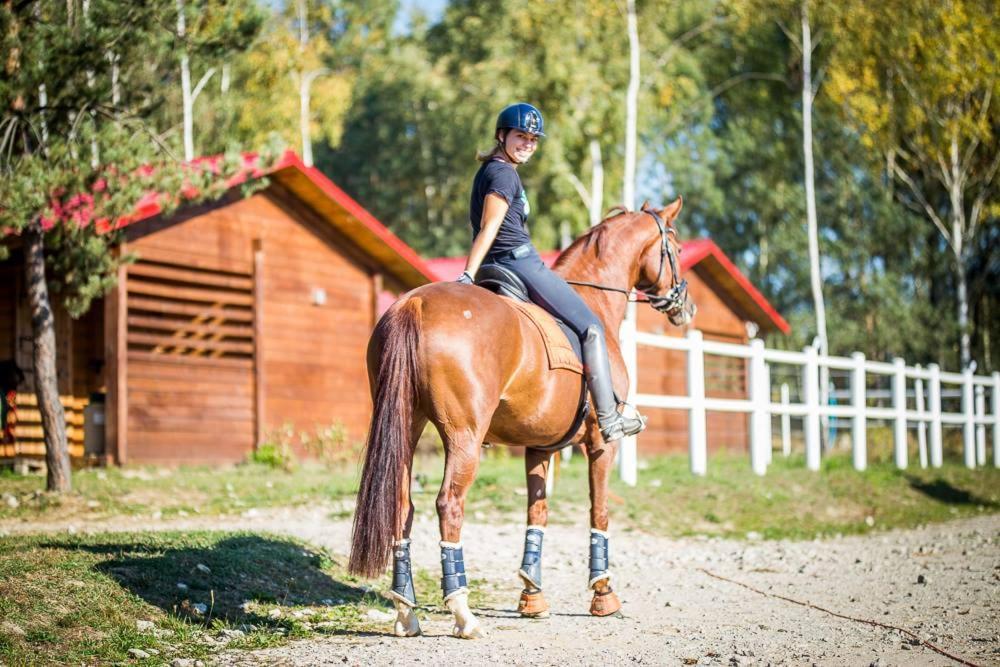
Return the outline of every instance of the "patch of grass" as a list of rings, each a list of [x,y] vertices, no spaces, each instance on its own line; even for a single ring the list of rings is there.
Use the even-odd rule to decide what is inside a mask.
[[[938,469],[900,471],[890,463],[875,462],[861,474],[852,468],[849,454],[836,454],[825,458],[820,473],[807,470],[802,456],[775,457],[765,477],[754,475],[745,456],[718,452],[710,457],[706,477],[691,476],[686,455],[656,457],[644,462],[636,488],[627,487],[613,473],[609,506],[613,529],[631,529],[669,536],[702,534],[741,538],[752,532],[766,538],[808,538],[908,527],[1000,510],[1000,471],[991,467],[974,470],[950,462]],[[466,504],[466,516],[503,514],[508,519],[523,520],[527,502],[522,459],[506,457],[486,457]],[[586,461],[579,455],[566,464],[561,464],[555,490],[549,501],[549,523],[569,523],[588,520],[589,492]],[[426,477],[425,491],[414,496],[417,513],[434,514],[434,498],[442,478],[442,464],[436,460],[423,460],[415,468]]]
[[[746,456],[716,452],[709,459],[706,477],[691,476],[686,455],[662,456],[643,461],[637,488],[622,485],[614,472],[612,476],[610,506],[613,527],[673,536],[696,534],[744,536],[750,531],[772,538],[861,533],[874,529],[905,527],[1000,510],[1000,470],[988,467],[971,471],[947,458],[943,468],[897,470],[889,459],[875,459],[863,474],[853,470],[848,453],[825,456],[820,473],[806,470],[801,454],[786,459],[777,454],[765,477],[753,475]],[[80,520],[126,515],[238,514],[250,508],[331,504],[330,519],[350,519],[359,472],[355,466],[330,467],[305,463],[289,473],[256,463],[225,468],[190,467],[177,469],[135,468],[78,471],[74,475],[74,492],[63,497],[40,493],[44,479],[0,474],[0,492],[13,494],[21,500],[16,510],[0,502],[0,518]],[[467,516],[473,521],[524,520],[527,498],[523,458],[510,456],[506,447],[487,450],[466,504]],[[559,464],[555,493],[550,500],[550,524],[587,521],[589,502],[586,460],[577,454],[567,465]],[[420,488],[414,492],[415,512],[436,520],[434,500],[444,475],[441,455],[420,455],[413,465]]]
[[[374,623],[364,616],[368,608],[390,609],[385,599],[347,574],[343,565],[325,553],[293,540],[243,533],[198,532],[194,533],[135,533],[76,537],[39,536],[6,538],[0,545],[0,661],[8,665],[45,664],[106,664],[130,661],[129,648],[147,651],[151,663],[168,663],[176,657],[195,658],[209,656],[224,647],[258,648],[283,643],[289,638],[376,630],[385,631],[384,622]],[[150,622],[141,628],[137,621]]]
[[[330,502],[353,497],[357,486],[358,475],[355,465],[327,466],[314,463],[303,463],[290,472],[261,462],[224,467],[192,466],[174,468],[135,467],[79,470],[73,473],[73,492],[60,496],[44,493],[45,477],[36,475],[22,476],[0,471],[0,492],[12,495],[19,501],[15,509],[5,502],[0,503],[0,519],[14,519],[75,518],[86,520],[125,515],[159,514],[166,517],[199,514],[238,514],[251,508],[310,505],[319,502]]]

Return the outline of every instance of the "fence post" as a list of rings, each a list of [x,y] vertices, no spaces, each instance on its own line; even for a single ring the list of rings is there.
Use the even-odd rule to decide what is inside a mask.
[[[807,413],[804,419],[805,427],[806,465],[809,470],[818,471],[820,467],[820,425],[819,402],[819,372],[818,351],[816,347],[810,346],[805,348],[806,360],[803,376],[803,390]]]
[[[927,450],[925,412],[924,387],[923,380],[918,377],[914,381],[915,391],[915,408],[918,414],[917,429],[918,452],[920,467],[926,470],[928,463]],[[921,366],[917,364],[916,368],[918,371],[922,370]]]
[[[942,466],[943,462],[941,403],[940,366],[935,363],[927,365],[930,373],[929,384],[930,436],[930,460],[931,466],[937,468]]]
[[[547,497],[551,498],[553,494],[556,471],[556,465],[558,465],[557,456],[554,454],[550,456],[549,464],[547,470],[546,483],[545,488]]]
[[[629,385],[627,403],[634,405],[637,392],[637,354],[636,331],[636,309],[634,303],[629,303],[626,312],[626,316],[621,324],[619,335],[622,353],[629,381]],[[619,474],[622,481],[629,486],[635,486],[637,482],[637,436],[630,436],[622,439],[620,443],[619,458]]]
[[[781,416],[782,453],[784,457],[790,456],[791,450],[791,429],[790,425],[791,421],[791,416],[785,411]],[[782,383],[780,390],[781,403],[783,407],[787,408],[790,403],[790,393],[788,383]]]
[[[976,457],[978,466],[985,466],[986,462],[985,427],[985,423],[978,420],[985,419],[985,387],[982,385],[975,385],[975,404],[977,420],[976,429]]]
[[[894,421],[894,457],[897,468],[904,469],[908,466],[906,406],[906,388],[905,361],[897,356],[893,361],[894,371],[892,385],[893,406],[895,414]]]
[[[770,416],[768,411],[769,395],[769,389],[766,376],[766,363],[764,357],[764,341],[758,338],[750,341],[751,356],[750,361],[750,396],[751,410],[750,454],[752,470],[758,475],[765,475],[767,464],[765,446],[769,447],[771,443],[765,441],[769,435],[767,426]]]
[[[773,414],[771,409],[772,397],[771,366],[765,360],[764,369],[764,402],[766,411],[764,427],[765,433],[765,466],[771,466],[773,455],[773,434],[772,430],[773,420]]]
[[[867,429],[866,406],[866,384],[865,355],[861,352],[854,352],[852,356],[853,365],[851,380],[852,406],[854,413],[852,423],[852,451],[853,467],[859,471],[865,471],[867,464]]]
[[[992,430],[993,456],[993,461],[994,467],[1000,468],[1000,372],[994,372],[992,375],[992,397],[991,401],[992,405],[991,409],[993,421]]]
[[[689,451],[691,472],[696,475],[705,475],[707,470],[706,413],[704,405],[704,360],[703,339],[701,331],[692,328],[687,335],[690,345],[687,360],[687,373],[688,395],[691,401],[691,408],[689,414]]]
[[[970,366],[963,370],[962,397],[962,409],[964,414],[963,431],[964,464],[969,468],[975,468],[976,464],[974,430],[975,432],[975,416],[973,390],[973,372]]]

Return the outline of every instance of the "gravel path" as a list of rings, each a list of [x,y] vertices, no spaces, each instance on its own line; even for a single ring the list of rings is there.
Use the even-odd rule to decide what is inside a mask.
[[[611,532],[613,583],[623,603],[624,618],[594,618],[588,615],[587,566],[588,532],[585,525],[550,527],[546,533],[543,560],[545,590],[553,612],[547,620],[521,620],[515,610],[520,587],[514,574],[519,562],[524,525],[469,522],[462,533],[470,577],[483,580],[490,602],[476,610],[490,634],[481,641],[451,639],[449,618],[435,614],[422,618],[423,637],[404,639],[393,638],[389,622],[383,635],[329,637],[295,642],[279,648],[220,655],[220,664],[345,665],[618,665],[622,664],[807,665],[959,665],[895,631],[846,620],[711,577],[705,570],[768,592],[826,608],[845,615],[902,627],[975,664],[1000,666],[1000,514],[907,530],[807,542],[663,538],[636,532]],[[87,525],[87,531],[163,528],[237,528],[293,535],[346,556],[350,522],[327,520],[328,507],[305,511],[275,510],[237,519],[194,517],[151,525],[149,519],[135,518]],[[415,566],[438,572],[437,523],[424,519],[415,524],[412,549]],[[0,524],[0,533],[67,529],[67,524]],[[438,602],[438,590],[417,590],[418,601]]]

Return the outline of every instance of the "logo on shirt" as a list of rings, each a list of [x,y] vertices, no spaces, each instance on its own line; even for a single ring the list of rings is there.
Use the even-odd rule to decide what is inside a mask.
[[[530,215],[530,205],[526,193],[526,191],[522,189],[520,196],[521,201],[523,206],[523,212],[526,219]]]

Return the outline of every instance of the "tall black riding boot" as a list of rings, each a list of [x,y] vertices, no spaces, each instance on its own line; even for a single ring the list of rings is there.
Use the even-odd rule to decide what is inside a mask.
[[[610,364],[603,331],[596,327],[590,327],[583,341],[583,358],[588,386],[592,397],[603,439],[608,443],[640,432],[646,427],[646,420],[641,415],[637,418],[626,417],[618,412],[618,404],[614,394]]]

